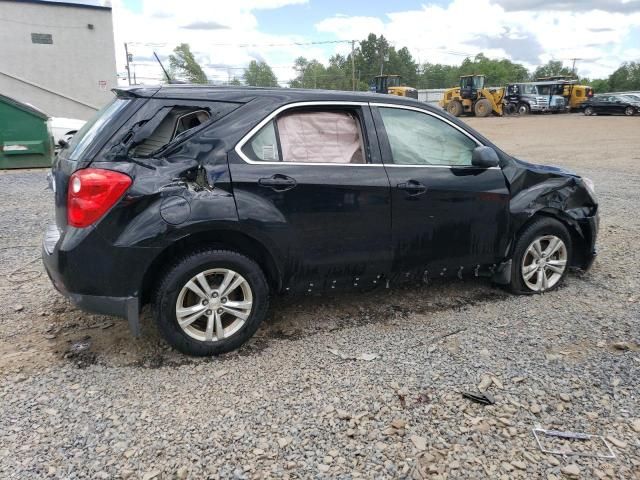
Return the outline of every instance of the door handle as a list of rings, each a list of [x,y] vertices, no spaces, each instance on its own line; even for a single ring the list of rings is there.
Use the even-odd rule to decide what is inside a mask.
[[[406,182],[397,184],[397,188],[405,191],[411,196],[417,196],[423,194],[427,191],[427,187],[420,182],[414,180],[410,180]]]
[[[263,187],[270,188],[277,192],[283,192],[291,189],[295,187],[297,183],[295,179],[286,175],[276,174],[270,177],[262,178],[258,179],[258,184]]]

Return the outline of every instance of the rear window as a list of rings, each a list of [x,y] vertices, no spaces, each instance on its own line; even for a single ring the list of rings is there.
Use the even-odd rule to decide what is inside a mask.
[[[70,149],[69,158],[75,161],[79,160],[86,151],[100,131],[105,126],[125,108],[130,100],[119,98],[115,98],[112,102],[108,104],[95,114],[73,137],[70,142],[69,149]]]

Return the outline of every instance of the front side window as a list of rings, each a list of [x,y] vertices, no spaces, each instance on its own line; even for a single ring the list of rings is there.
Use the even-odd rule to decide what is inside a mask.
[[[475,141],[447,123],[431,115],[411,110],[381,107],[379,109],[387,135],[392,155],[393,164],[415,165],[472,166],[472,152],[478,146]]]
[[[362,131],[356,114],[349,111],[308,111],[296,110],[284,113],[268,123],[243,146],[242,151],[251,161],[277,161],[299,163],[311,163],[364,164],[365,160]]]

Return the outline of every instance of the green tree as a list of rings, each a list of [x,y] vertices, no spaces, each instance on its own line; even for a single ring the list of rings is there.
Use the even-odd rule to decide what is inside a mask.
[[[358,85],[358,89],[365,90],[368,88],[368,84],[373,81],[374,77],[380,74],[396,74],[401,76],[404,84],[411,86],[416,86],[418,81],[417,64],[408,49],[404,47],[398,50],[391,46],[384,36],[377,36],[371,32],[368,37],[360,42],[358,47],[355,52],[355,66],[361,81]],[[346,59],[349,66],[351,61],[350,56]]]
[[[569,68],[564,66],[562,61],[551,60],[546,64],[538,67],[534,72],[532,79],[533,80],[544,77],[557,76],[573,76],[574,72]]]
[[[245,84],[250,86],[265,87],[277,87],[278,85],[277,78],[269,65],[263,61],[258,62],[252,59],[244,73],[243,76]]]
[[[192,52],[191,52],[189,44],[183,43],[174,48],[174,54],[169,55],[169,61],[171,72],[185,78],[191,83],[200,83],[198,84],[208,83],[208,80],[203,70],[196,60]]]
[[[640,63],[634,62],[625,62],[608,77],[608,85],[611,91],[617,91],[640,90]]]
[[[241,80],[239,78],[235,77],[229,82],[229,85],[234,86],[242,86],[243,84]]]
[[[606,93],[612,91],[609,85],[608,79],[596,79],[592,80],[586,79],[581,79],[580,83],[584,85],[588,85],[592,87],[596,93]]]
[[[426,63],[420,67],[420,71],[418,79],[417,88],[427,88],[431,89],[436,88],[448,88],[458,84],[460,72],[458,66]]]

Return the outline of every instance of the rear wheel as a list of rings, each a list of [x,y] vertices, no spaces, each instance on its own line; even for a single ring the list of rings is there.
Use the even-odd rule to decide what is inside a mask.
[[[557,220],[550,218],[540,218],[526,227],[516,242],[512,263],[511,290],[515,293],[525,294],[540,293],[554,289],[559,285],[566,275],[570,263],[571,253],[571,237],[565,226]]]
[[[237,348],[253,335],[266,315],[268,304],[268,286],[261,268],[252,260],[236,252],[221,250],[205,250],[184,257],[169,269],[156,292],[154,304],[154,316],[160,331],[169,344],[183,353],[196,356],[206,356],[225,353]]]
[[[463,110],[463,107],[460,101],[456,100],[453,100],[447,104],[446,109],[448,113],[456,117],[458,117],[462,114]]]
[[[474,112],[477,117],[487,117],[493,111],[490,100],[484,98],[477,101],[474,106]]]
[[[636,112],[634,108],[630,106],[626,107],[624,112],[626,116],[633,116]]]
[[[530,106],[526,103],[520,103],[518,106],[518,114],[523,115],[528,115],[530,112]]]
[[[587,106],[584,111],[584,115],[588,116],[592,116],[594,114],[594,110],[593,107]]]

